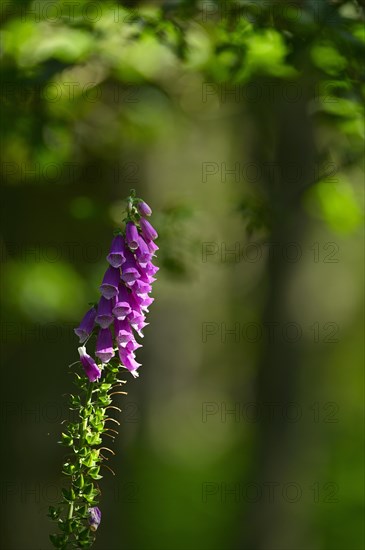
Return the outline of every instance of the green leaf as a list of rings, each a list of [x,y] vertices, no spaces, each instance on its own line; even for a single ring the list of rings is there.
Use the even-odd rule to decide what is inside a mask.
[[[314,45],[311,51],[311,54],[314,64],[330,75],[336,75],[345,69],[348,63],[347,59],[331,44],[327,43],[328,44],[318,44]]]
[[[67,521],[67,532],[70,534],[74,532],[77,532],[79,528],[79,523],[76,519],[72,519],[72,520]]]
[[[70,463],[66,463],[63,465],[63,469],[62,471],[64,475],[73,475],[73,474],[75,471],[75,465]]]
[[[86,458],[81,460],[82,464],[89,468],[95,465],[95,461],[90,453]]]
[[[58,522],[59,529],[62,531],[66,531],[67,527],[66,523],[61,519],[59,519]]]
[[[66,446],[72,446],[73,444],[73,438],[69,435],[65,433],[62,433],[61,435],[62,439],[62,443]]]
[[[90,506],[93,506],[94,504],[94,496],[92,495],[84,495],[84,498]]]
[[[89,445],[97,445],[101,443],[101,439],[98,433],[88,433],[85,438],[86,440]]]
[[[80,476],[74,481],[74,485],[79,488],[82,489],[84,486],[84,478],[82,474],[80,474]]]
[[[79,407],[81,402],[81,401],[79,396],[75,396],[71,394],[70,397],[70,403],[72,407]]]
[[[54,520],[57,519],[58,519],[59,516],[61,511],[60,508],[56,508],[53,506],[49,506],[49,513],[47,514],[48,516],[49,517]]]
[[[306,207],[311,213],[324,219],[332,230],[344,234],[353,232],[361,225],[363,218],[363,213],[360,206],[361,201],[356,195],[354,190],[349,182],[343,176],[340,180],[331,182],[323,180],[319,182],[307,193],[306,200]]]
[[[89,538],[89,530],[88,528],[84,528],[84,529],[80,531],[79,535],[79,539],[81,540],[85,540]]]
[[[62,492],[64,499],[68,501],[69,502],[71,502],[75,500],[75,493],[73,489],[68,490],[64,488],[62,488]]]
[[[88,514],[88,507],[83,505],[84,506],[81,506],[76,509],[78,514],[82,517],[86,517]]]
[[[111,402],[111,398],[108,396],[99,396],[98,400],[98,404],[102,406],[106,406],[110,404]]]
[[[98,480],[102,478],[103,477],[99,475],[100,467],[98,466],[96,467],[94,467],[89,470],[88,475],[93,479]]]
[[[55,547],[57,548],[61,548],[68,542],[68,538],[67,535],[55,534],[51,534],[50,536],[50,540]]]
[[[94,487],[92,483],[89,483],[84,486],[84,488],[83,493],[86,494],[92,494]]]

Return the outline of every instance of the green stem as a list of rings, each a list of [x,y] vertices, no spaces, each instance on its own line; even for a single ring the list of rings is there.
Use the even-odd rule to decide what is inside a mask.
[[[87,420],[88,420],[87,416],[83,419],[82,428],[82,432],[80,442],[80,447],[82,447],[84,443],[85,439],[87,424]],[[93,386],[93,383],[89,382],[86,397],[85,407],[88,407],[89,404],[90,406],[91,400]]]
[[[82,427],[80,441],[80,448],[82,447],[85,441],[86,431],[88,418],[86,415],[82,423]],[[88,387],[87,391],[85,404],[85,408],[89,406],[91,402],[91,401],[93,385],[90,381]],[[71,520],[73,516],[74,506],[74,501],[71,501],[69,505],[68,516],[68,520]],[[71,488],[73,485],[73,476],[71,479]]]
[[[70,502],[68,514],[68,520],[71,520],[73,516],[74,505],[74,501]]]

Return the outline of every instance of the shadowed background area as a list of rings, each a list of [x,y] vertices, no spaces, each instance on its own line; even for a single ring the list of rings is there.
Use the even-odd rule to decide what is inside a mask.
[[[117,397],[121,424],[110,465],[116,476],[105,470],[101,485],[102,520],[94,550],[338,550],[363,548],[363,150],[364,146],[362,62],[365,38],[360,1],[234,2],[99,3],[83,2],[10,2],[3,11],[2,128],[1,338],[3,362],[1,419],[4,430],[1,545],[8,550],[47,550],[53,526],[46,516],[48,506],[59,500],[64,449],[58,445],[63,420],[70,417],[66,394],[73,390],[70,364],[78,360],[74,330],[90,302],[96,301],[113,232],[123,221],[124,199],[132,187],[153,209],[152,221],[159,233],[158,273],[143,344],[137,355],[142,365],[139,380],[127,375],[127,397]]]

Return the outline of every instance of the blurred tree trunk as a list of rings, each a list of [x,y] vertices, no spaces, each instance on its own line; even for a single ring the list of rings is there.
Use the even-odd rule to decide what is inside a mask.
[[[268,239],[270,243],[267,270],[267,293],[261,324],[266,327],[272,326],[274,337],[268,338],[262,350],[258,368],[255,389],[255,400],[265,412],[257,424],[252,474],[248,481],[261,489],[263,495],[255,504],[250,504],[245,514],[243,541],[239,545],[250,550],[278,550],[310,548],[310,541],[306,541],[307,521],[301,502],[295,506],[282,496],[282,486],[290,480],[300,485],[305,476],[301,458],[308,442],[304,434],[298,432],[300,425],[284,421],[281,412],[290,402],[300,402],[300,382],[303,365],[301,346],[288,342],[282,335],[281,328],[288,322],[301,320],[291,318],[288,308],[288,289],[298,265],[284,258],[282,253],[289,243],[295,243],[302,250],[307,221],[301,206],[301,189],[313,183],[316,162],[312,122],[307,107],[312,96],[310,83],[304,80],[300,83],[302,97],[295,102],[284,100],[291,95],[285,83],[276,86],[275,103],[257,104],[257,111],[254,115],[257,132],[253,161],[261,167],[269,161],[273,167],[264,183],[265,191],[269,199],[272,218]],[[272,414],[267,413],[270,403],[275,403]],[[274,129],[274,134],[270,136],[269,129]]]

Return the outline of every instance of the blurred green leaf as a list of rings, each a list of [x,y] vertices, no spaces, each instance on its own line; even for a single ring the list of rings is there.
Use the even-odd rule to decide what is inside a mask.
[[[333,183],[322,181],[316,184],[309,192],[306,200],[307,206],[312,213],[321,215],[334,232],[345,233],[350,233],[358,228],[362,224],[363,218],[363,213],[359,207],[359,203],[350,184],[343,178],[337,183]]]

